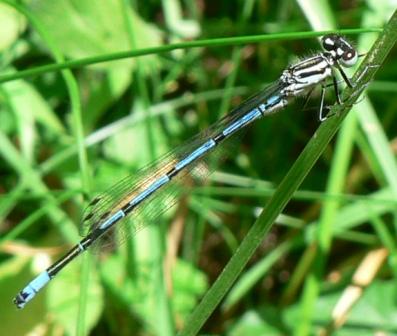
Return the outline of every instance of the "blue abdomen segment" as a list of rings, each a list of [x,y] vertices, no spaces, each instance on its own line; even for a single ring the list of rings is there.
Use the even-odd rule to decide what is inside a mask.
[[[41,273],[28,284],[17,296],[14,300],[14,302],[20,310],[22,308],[27,304],[25,303],[29,302],[36,294],[36,293],[40,291],[51,279],[47,271],[45,271]]]
[[[163,185],[169,181],[171,179],[166,175],[165,175],[154,181],[147,189],[143,191],[139,194],[133,199],[131,200],[130,204],[131,206],[135,206],[145,199],[151,194],[161,187]]]
[[[119,210],[106,220],[105,222],[100,225],[99,229],[104,230],[111,226],[120,219],[124,217],[125,215],[124,211],[123,210]]]
[[[212,139],[210,139],[201,146],[195,150],[185,158],[179,162],[175,165],[175,170],[179,171],[188,165],[195,160],[203,155],[207,152],[212,148],[216,146],[216,142]]]
[[[238,130],[242,128],[247,124],[252,121],[261,116],[261,112],[257,107],[250,112],[245,115],[236,121],[226,128],[222,132],[224,136],[228,136]]]

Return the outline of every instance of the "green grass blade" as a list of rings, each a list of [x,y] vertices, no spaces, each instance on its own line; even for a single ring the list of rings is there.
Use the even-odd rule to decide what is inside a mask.
[[[90,177],[86,153],[85,149],[80,98],[79,90],[77,82],[70,69],[66,68],[62,70],[62,74],[70,99],[73,131],[77,145],[78,151],[79,165],[81,173],[81,179],[84,191],[89,194],[90,188]],[[45,27],[35,15],[23,6],[7,0],[2,1],[13,7],[27,18],[43,40],[50,50],[53,56],[58,63],[64,62],[64,58],[52,36],[50,31]],[[87,300],[88,286],[89,259],[88,255],[84,260],[82,268],[83,277],[82,278],[79,311],[77,323],[77,334],[81,335],[85,334],[85,313]]]
[[[235,45],[243,45],[251,43],[260,43],[265,41],[290,40],[312,38],[316,36],[321,36],[334,31],[326,30],[328,31],[306,32],[299,32],[279,33],[249,36],[226,38],[217,38],[206,40],[201,40],[163,45],[158,47],[144,48],[138,50],[115,52],[76,60],[66,61],[62,63],[46,65],[16,72],[8,74],[0,75],[0,83],[22,78],[39,75],[44,73],[62,70],[63,69],[73,69],[95,64],[129,58],[155,54],[159,54],[181,49],[187,49],[205,47],[215,47]],[[357,34],[367,32],[380,32],[378,28],[362,29],[344,29],[337,32],[347,35],[350,34]],[[7,0],[0,0],[8,3]]]
[[[345,90],[343,95],[345,103],[341,106],[337,106],[331,110],[336,116],[323,123],[307,145],[286,176],[258,219],[251,228],[238,249],[214,284],[206,294],[187,322],[186,327],[180,335],[196,335],[202,326],[228,291],[255,251],[276,219],[300,185],[337,131],[349,111],[371,80],[397,40],[397,12],[395,12],[353,77],[354,88]]]

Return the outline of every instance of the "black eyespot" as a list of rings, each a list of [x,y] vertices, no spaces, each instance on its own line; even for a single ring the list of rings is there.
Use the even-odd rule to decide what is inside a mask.
[[[329,34],[322,37],[322,44],[323,48],[327,51],[331,51],[336,49],[338,47],[339,43],[339,36],[335,34]]]
[[[341,64],[345,67],[350,67],[354,66],[357,62],[358,58],[357,52],[353,49],[348,49],[348,50],[344,52],[344,53],[341,57]]]
[[[356,56],[356,54],[355,50],[350,50],[346,52],[342,55],[342,58],[344,61],[348,61],[352,59]]]

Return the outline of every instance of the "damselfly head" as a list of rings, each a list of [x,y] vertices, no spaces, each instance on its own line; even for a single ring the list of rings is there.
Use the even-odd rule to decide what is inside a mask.
[[[358,59],[358,55],[356,51],[348,41],[341,36],[336,34],[329,34],[322,37],[322,45],[325,50],[330,53],[335,60],[339,62],[344,67],[351,67],[356,64]]]

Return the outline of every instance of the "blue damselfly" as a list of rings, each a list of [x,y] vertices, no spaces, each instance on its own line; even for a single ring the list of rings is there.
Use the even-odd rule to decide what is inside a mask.
[[[285,69],[277,81],[243,103],[212,126],[185,144],[172,151],[139,172],[124,179],[114,186],[111,193],[104,193],[93,199],[86,210],[83,222],[86,232],[85,237],[63,257],[37,276],[14,298],[14,302],[18,308],[22,308],[60,271],[79,255],[91,246],[104,240],[106,235],[120,225],[121,221],[128,216],[131,220],[133,231],[137,231],[151,221],[142,221],[138,219],[143,214],[160,213],[176,202],[176,182],[181,183],[185,177],[197,170],[206,174],[200,166],[206,154],[212,152],[222,144],[228,138],[254,121],[283,109],[291,99],[301,95],[309,95],[315,86],[320,85],[322,90],[319,117],[321,121],[327,119],[323,114],[324,93],[327,85],[326,80],[331,79],[336,93],[337,103],[341,104],[335,70],[339,71],[347,85],[351,86],[349,79],[343,72],[342,67],[350,67],[356,64],[358,57],[356,50],[341,36],[333,34],[322,37],[322,44],[324,51],[301,61]],[[156,209],[150,209],[153,198],[159,195],[165,195],[164,200]]]

